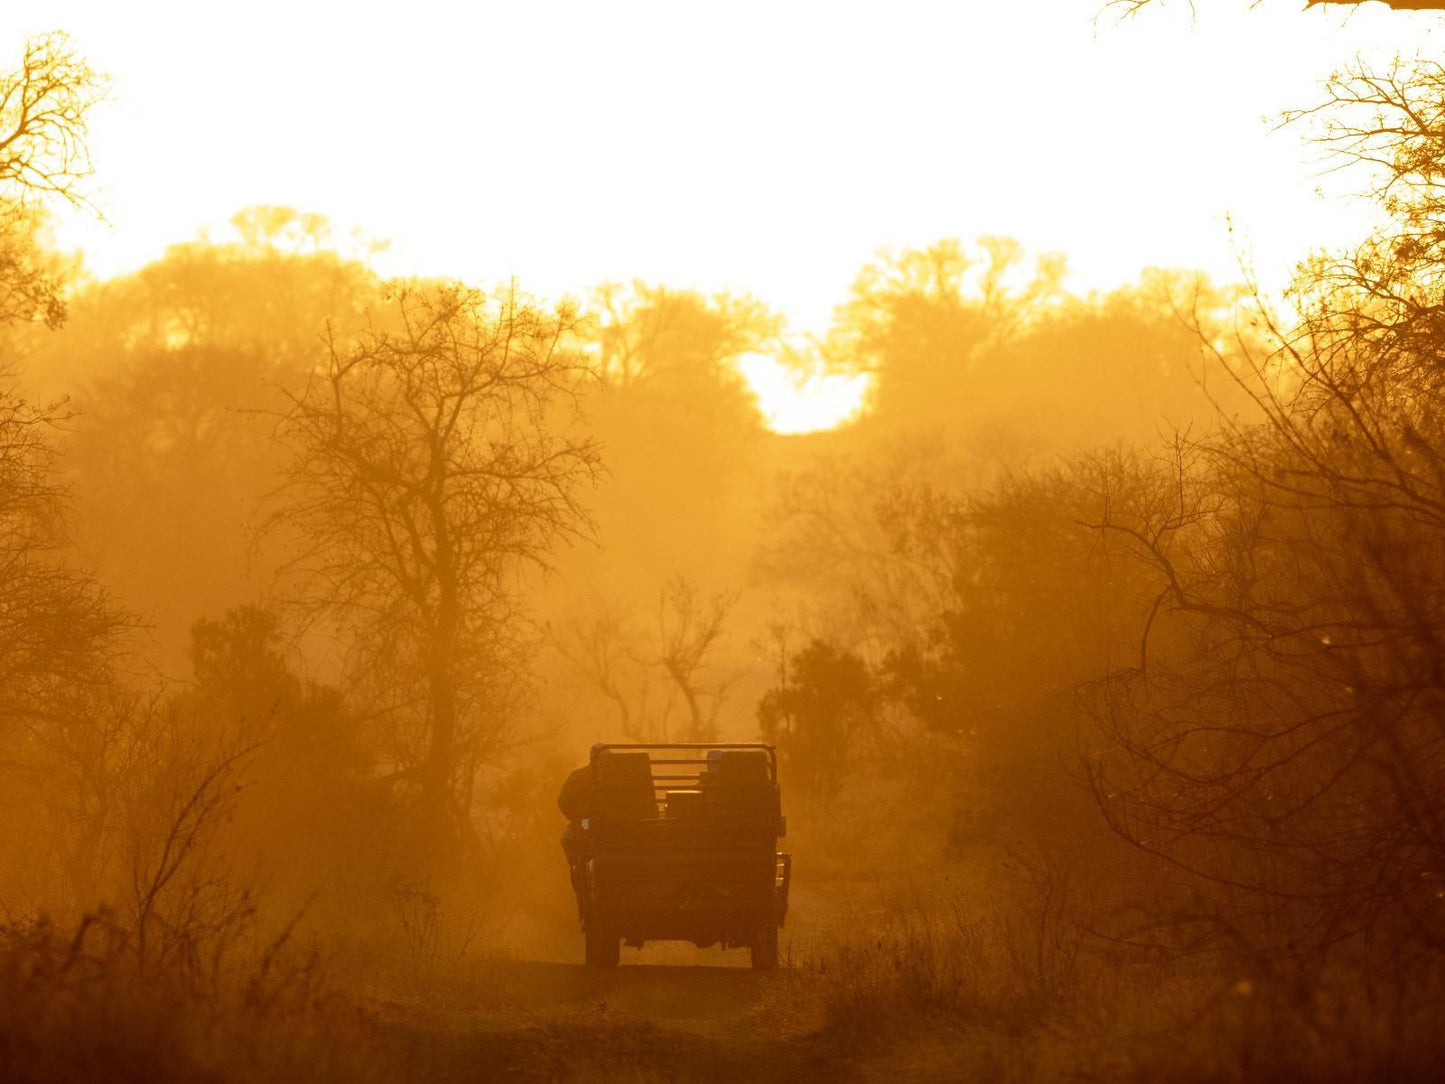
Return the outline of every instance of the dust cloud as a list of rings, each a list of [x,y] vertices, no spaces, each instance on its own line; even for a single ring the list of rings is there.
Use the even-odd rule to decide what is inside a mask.
[[[47,207],[89,198],[85,121],[103,86],[73,41],[46,35],[0,83],[0,1076],[10,1080],[893,1079],[1346,1080],[1423,1078],[1439,1064],[1445,883],[1445,551],[1445,449],[1440,378],[1445,69],[1430,59],[1341,71],[1328,85],[1323,150],[1376,163],[1382,226],[1349,252],[1305,254],[1287,302],[1189,270],[1149,269],[1112,291],[1072,291],[1064,257],[997,236],[884,251],[859,270],[825,334],[802,339],[764,298],[624,278],[571,300],[532,296],[523,284],[386,279],[338,242],[325,215],[266,205],[239,210],[232,234],[180,242],[134,273],[88,279],[48,246]],[[594,743],[757,742],[775,747],[794,876],[777,971],[750,970],[747,950],[662,941],[623,949],[619,969],[588,968],[562,848],[558,788]],[[804,381],[826,376],[867,391],[827,417],[792,418],[754,373],[758,357]]]

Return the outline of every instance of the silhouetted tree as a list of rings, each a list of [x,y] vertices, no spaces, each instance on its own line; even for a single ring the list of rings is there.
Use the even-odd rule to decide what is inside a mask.
[[[64,33],[53,32],[34,36],[26,42],[20,67],[0,75],[0,184],[34,197],[59,197],[68,201],[82,201],[80,185],[92,172],[86,136],[88,113],[104,92],[104,82],[75,51]]]
[[[50,427],[56,422],[56,411],[36,408],[0,390],[0,586],[0,718],[47,712],[73,688],[95,682],[109,665],[108,647],[125,623],[106,593],[87,572],[68,565],[62,556],[66,547],[64,494],[52,458]]]
[[[85,204],[83,184],[92,171],[85,131],[91,109],[104,94],[105,80],[90,68],[62,32],[35,35],[26,42],[19,67],[0,73],[0,322],[39,319],[53,328],[63,320],[65,307],[61,292],[62,278],[56,259],[35,242],[35,232],[42,221],[46,200]]]
[[[735,596],[719,595],[704,600],[694,585],[679,576],[662,590],[658,612],[659,646],[657,661],[681,694],[686,705],[687,721],[678,739],[687,742],[715,741],[717,737],[717,718],[733,679],[712,672],[710,655],[714,654]]]
[[[707,388],[716,409],[729,405],[725,391],[741,389],[741,376],[730,364],[738,356],[764,348],[781,330],[781,318],[752,297],[723,294],[709,298],[693,292],[635,283],[628,289],[612,283],[597,290],[594,306],[599,313],[596,331],[602,377],[615,389],[635,389],[646,386],[677,396],[687,395],[690,389]]]
[[[390,313],[395,325],[334,347],[327,365],[282,421],[281,435],[295,452],[271,527],[288,525],[303,539],[291,566],[296,602],[313,617],[334,616],[350,626],[357,673],[385,680],[396,717],[413,720],[394,753],[398,775],[417,782],[431,824],[459,813],[458,798],[470,788],[469,768],[501,742],[525,660],[520,656],[523,619],[514,578],[524,566],[545,566],[553,545],[586,532],[588,520],[579,495],[599,471],[598,447],[575,423],[570,401],[590,372],[572,337],[576,321],[571,309],[543,310],[512,289],[492,298],[457,287],[399,289]]]
[[[1062,296],[1063,259],[1054,254],[1031,260],[1016,240],[987,236],[968,248],[955,239],[942,240],[926,248],[885,254],[860,272],[823,346],[824,354],[837,367],[874,374],[870,416],[876,424],[894,427],[938,426],[956,422],[961,412],[974,413],[974,402],[989,380],[985,360],[990,353],[1019,337]]]
[[[859,657],[816,639],[787,662],[779,685],[764,695],[756,710],[764,737],[775,744],[786,768],[789,785],[797,787],[802,793],[826,799],[834,797],[845,784],[856,752],[877,727],[877,690],[866,665]]]
[[[816,631],[851,646],[865,645],[875,659],[914,637],[946,607],[959,567],[955,533],[948,528],[959,512],[962,492],[972,480],[967,465],[948,453],[940,440],[931,439],[890,444],[869,458],[828,458],[806,470],[782,479],[766,516],[767,527],[757,569],[771,583],[790,586],[804,594],[826,627]]]
[[[606,710],[614,722],[603,733],[616,733],[634,740],[661,740],[661,736],[651,732],[651,671],[642,646],[642,638],[634,628],[620,605],[602,601],[589,611],[583,613],[577,599],[569,599],[569,615],[565,624],[551,629],[551,641],[554,648],[585,683],[590,692],[601,696],[608,706]]]
[[[87,899],[105,874],[107,833],[114,825],[113,770],[125,711],[114,673],[115,658],[132,623],[90,573],[74,564],[69,535],[70,508],[54,446],[71,413],[62,403],[36,404],[10,387],[12,374],[0,363],[0,767],[0,806],[13,831],[12,843],[26,848],[21,861],[0,861],[9,873],[35,879],[28,889],[61,887],[60,898]],[[0,329],[8,334],[27,321],[56,327],[65,315],[58,264],[34,236],[49,202],[85,203],[80,184],[90,171],[85,122],[103,84],[59,33],[28,40],[19,68],[0,73]]]
[[[1320,257],[1303,266],[1295,291],[1299,324],[1283,326],[1260,304],[1257,318],[1273,332],[1273,351],[1252,355],[1251,389],[1265,420],[1196,444],[1175,464],[1171,500],[1131,511],[1107,507],[1096,527],[1126,544],[1157,576],[1157,597],[1142,630],[1138,663],[1096,687],[1089,703],[1124,755],[1096,763],[1093,777],[1102,807],[1125,838],[1212,884],[1213,907],[1192,912],[1198,927],[1246,946],[1264,962],[1281,957],[1311,976],[1329,959],[1344,956],[1397,985],[1415,966],[1431,967],[1445,943],[1437,880],[1445,858],[1445,747],[1439,724],[1445,693],[1445,432],[1441,417],[1445,298],[1438,216],[1445,148],[1437,65],[1395,66],[1388,78],[1348,72],[1333,84],[1328,139],[1348,156],[1378,163],[1391,224],[1350,254]]]
[[[736,595],[720,594],[705,598],[693,582],[677,576],[659,590],[653,632],[644,632],[614,604],[599,605],[592,614],[577,614],[551,637],[553,646],[594,693],[606,700],[616,720],[616,732],[632,741],[717,741],[717,720],[738,675],[718,666],[716,658]],[[679,727],[673,716],[680,701],[684,719]]]

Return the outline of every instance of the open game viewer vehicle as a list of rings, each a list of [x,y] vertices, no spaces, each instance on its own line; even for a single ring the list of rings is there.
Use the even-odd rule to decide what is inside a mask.
[[[786,915],[792,856],[777,851],[777,840],[784,835],[775,748],[761,743],[691,743],[687,744],[615,744],[594,746],[589,764],[593,787],[592,813],[581,825],[581,854],[576,875],[588,965],[609,969],[619,965],[620,941],[639,948],[648,940],[685,940],[699,946],[749,947],[754,969],[774,969],[778,960],[778,934]]]

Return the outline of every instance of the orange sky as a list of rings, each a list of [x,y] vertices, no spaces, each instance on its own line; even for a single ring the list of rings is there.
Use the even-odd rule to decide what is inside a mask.
[[[0,43],[13,58],[25,31],[61,27],[115,82],[114,100],[95,116],[92,142],[107,225],[70,217],[59,231],[102,275],[136,266],[251,203],[278,203],[318,212],[391,241],[383,271],[453,274],[479,282],[516,273],[533,291],[554,294],[633,276],[706,290],[746,289],[788,312],[796,330],[820,330],[860,266],[880,247],[924,244],[941,237],[1004,234],[1069,255],[1076,290],[1122,283],[1148,265],[1195,265],[1227,277],[1234,267],[1227,217],[1266,283],[1279,283],[1310,244],[1343,242],[1363,231],[1368,207],[1343,200],[1295,131],[1271,132],[1270,116],[1315,100],[1319,78],[1355,53],[1439,48],[1441,17],[1389,12],[1380,5],[1302,12],[1302,0],[1198,0],[1196,18],[1177,0],[1121,25],[1099,16],[1100,0],[984,4],[678,2],[350,3],[262,0],[241,4],[52,0],[0,10]]]

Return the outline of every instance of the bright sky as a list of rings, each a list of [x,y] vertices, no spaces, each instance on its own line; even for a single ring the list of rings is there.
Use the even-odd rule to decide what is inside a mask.
[[[1227,218],[1266,282],[1280,282],[1307,248],[1360,234],[1368,208],[1318,194],[1321,167],[1294,131],[1272,132],[1269,118],[1288,107],[1314,103],[1320,78],[1357,53],[1440,50],[1445,23],[1434,14],[1391,13],[1380,4],[1302,11],[1303,0],[1195,0],[1167,0],[1121,26],[1099,12],[1103,0],[848,3],[577,0],[196,3],[192,0],[53,0],[0,6],[0,49],[15,59],[25,32],[60,27],[115,81],[114,99],[93,117],[99,201],[112,225],[70,219],[60,232],[103,275],[133,268],[251,203],[287,204],[391,240],[382,269],[490,280],[514,274],[540,294],[581,293],[600,281],[638,278],[705,290],[748,290],[788,313],[796,330],[820,331],[861,265],[880,248],[925,244],[944,236],[1013,235],[1032,247],[1067,252],[1079,290],[1131,281],[1145,265],[1201,266],[1227,278],[1234,268]]]

